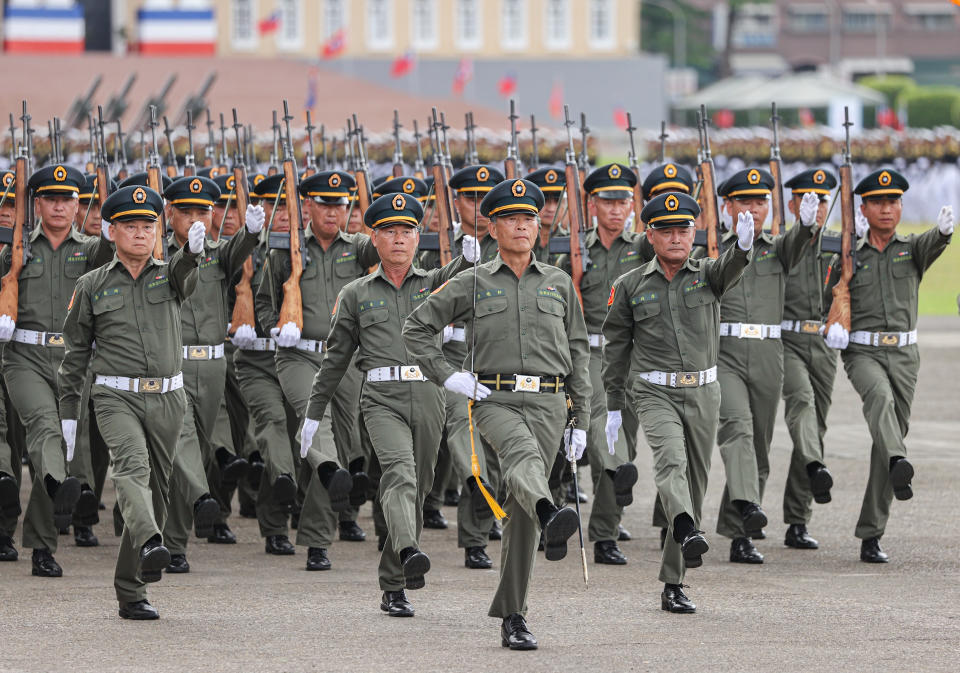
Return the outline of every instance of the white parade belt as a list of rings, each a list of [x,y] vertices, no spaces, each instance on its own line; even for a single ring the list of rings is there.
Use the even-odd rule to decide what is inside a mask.
[[[768,338],[779,339],[781,335],[781,325],[775,325],[748,323],[733,323],[721,322],[719,334],[722,337],[730,337],[754,339],[763,339]]]
[[[820,335],[824,324],[822,320],[784,320],[781,324],[781,330],[786,331],[814,335]]]
[[[907,332],[880,332],[854,331],[850,333],[850,342],[853,343],[877,347],[894,347],[898,348],[917,343],[917,329]]]
[[[449,340],[450,341],[465,342],[465,328],[459,327],[453,327]]]
[[[133,392],[162,394],[183,388],[183,376],[181,372],[174,376],[165,378],[159,377],[145,377],[133,378],[121,376],[96,375],[95,384],[105,386],[117,390]]]
[[[714,366],[706,370],[687,372],[677,372],[651,371],[638,373],[639,377],[651,383],[658,385],[676,388],[685,387],[699,387],[716,381],[717,377],[717,367]]]
[[[300,339],[294,347],[299,350],[310,352],[322,353],[326,347],[326,342],[317,340],[305,339]]]
[[[594,348],[602,348],[605,343],[605,337],[601,334],[588,334],[589,347]]]
[[[212,360],[224,358],[224,344],[218,344],[216,345],[183,345],[183,359],[188,360]]]
[[[427,379],[423,374],[419,366],[411,365],[404,365],[400,366],[382,367],[370,369],[366,373],[366,382],[411,381],[426,381]]]
[[[272,338],[255,338],[250,344],[243,347],[239,347],[240,350],[253,351],[276,351],[276,344]]]
[[[58,332],[45,332],[23,329],[15,329],[12,336],[12,340],[20,343],[50,347],[63,347],[64,343],[63,334]]]

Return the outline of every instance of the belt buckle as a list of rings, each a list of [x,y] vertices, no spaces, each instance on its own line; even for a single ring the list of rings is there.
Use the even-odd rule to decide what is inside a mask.
[[[514,391],[519,392],[540,392],[540,376],[535,376],[515,374]]]
[[[399,376],[401,381],[422,381],[424,378],[419,367],[420,366],[405,366],[399,368]]]
[[[209,346],[195,346],[188,346],[187,349],[188,355],[187,360],[204,360],[209,359]]]
[[[885,347],[897,347],[900,343],[900,333],[894,332],[879,332],[878,345]]]
[[[162,379],[158,378],[139,378],[139,391],[145,393],[159,393],[162,389]]]
[[[46,333],[44,345],[50,347],[64,347],[64,339],[62,333]]]
[[[677,387],[695,387],[699,386],[700,378],[700,372],[679,372],[676,377]]]
[[[756,324],[740,323],[740,331],[739,338],[762,339],[763,335],[761,324]]]
[[[804,320],[800,322],[800,332],[806,334],[819,334],[822,325],[822,321],[814,320]]]

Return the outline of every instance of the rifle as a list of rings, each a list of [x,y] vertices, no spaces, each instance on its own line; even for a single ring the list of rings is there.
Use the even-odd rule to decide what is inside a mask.
[[[666,141],[668,137],[665,126],[665,121],[661,121],[661,133],[659,137],[660,142],[659,159],[659,163],[662,164],[665,162],[666,145]]]
[[[204,151],[205,156],[203,162],[203,167],[211,167],[214,165],[216,149],[215,148],[214,123],[211,117],[209,107],[206,110],[206,124],[208,132],[208,141]]]
[[[193,122],[193,113],[192,109],[188,109],[186,113],[186,122],[187,140],[188,144],[183,173],[184,176],[191,176],[196,175],[196,170],[192,132],[196,128]]]
[[[771,234],[776,237],[785,226],[785,218],[782,177],[782,166],[779,142],[779,124],[780,118],[777,114],[776,105],[774,101],[771,105],[771,121],[773,132],[773,138],[771,146],[771,154],[769,162],[770,173],[774,179],[774,186],[771,198],[771,207],[772,213]]]
[[[701,202],[701,214],[706,227],[706,246],[709,258],[719,258],[719,239],[720,223],[716,192],[715,171],[709,140],[708,129],[709,121],[706,113],[705,106],[701,105],[700,119],[702,131],[703,145],[703,152],[700,167],[702,177]]]
[[[426,175],[425,166],[422,154],[420,142],[422,136],[419,132],[417,122],[415,118],[413,122],[414,128],[414,135],[416,151],[416,157],[414,165],[414,176],[422,180]]]
[[[512,98],[510,101],[510,113],[509,117],[510,125],[510,139],[507,149],[507,156],[504,162],[504,173],[507,180],[512,180],[519,177],[518,154],[516,122],[517,118],[515,111],[515,102]]]
[[[634,216],[633,231],[640,232],[644,231],[645,227],[640,217],[643,206],[643,194],[640,171],[635,145],[634,131],[636,130],[632,123],[632,116],[630,112],[627,112],[627,131],[629,139],[630,147],[628,159],[631,170],[635,173],[637,180],[633,188],[633,202]]]
[[[11,144],[9,154],[10,165],[15,164],[17,152],[16,139],[16,132],[14,118],[12,113],[9,113],[9,121],[10,123],[9,130],[11,137]],[[91,121],[91,134],[92,132],[92,118]]]
[[[398,110],[394,109],[393,129],[394,143],[394,148],[392,174],[393,177],[399,177],[404,175],[404,170],[402,149],[399,132],[401,126],[399,120]]]
[[[280,129],[277,118],[277,111],[273,110],[273,122],[272,124],[273,140],[267,172],[268,177],[279,173],[279,168],[277,164],[278,158],[278,138]]]
[[[27,103],[23,100],[23,112],[20,118],[23,126],[22,131],[23,142],[17,151],[14,188],[15,192],[15,215],[10,246],[11,252],[10,267],[0,282],[0,315],[7,315],[15,322],[18,317],[19,291],[19,277],[23,267],[30,257],[28,232],[32,225],[32,200],[28,193],[28,178],[30,171],[29,142],[30,133],[29,126],[30,117],[27,113]]]
[[[321,152],[321,170],[324,171],[328,170],[329,165],[327,150],[327,139],[325,133],[325,126],[321,124],[320,130]]]
[[[479,160],[476,143],[475,132],[476,127],[474,123],[473,115],[472,111],[465,113],[466,154],[465,161],[466,165],[475,165],[479,164]]]
[[[564,104],[565,125],[568,137],[565,173],[570,225],[569,254],[572,281],[582,306],[582,298],[580,287],[583,275],[586,269],[587,259],[585,242],[586,220],[586,214],[582,184],[573,139],[573,128],[575,124],[570,117],[569,106]]]
[[[313,142],[313,131],[316,127],[312,125],[311,117],[311,113],[308,109],[306,112],[306,133],[308,145],[308,150],[305,162],[305,166],[304,177],[308,177],[317,173],[316,157]]]
[[[148,164],[148,160],[146,152],[146,147],[144,131],[141,128],[140,133],[140,140],[139,144],[140,148],[140,162],[142,170],[146,171]]]
[[[96,152],[96,139],[94,127],[93,117],[92,114],[88,116],[88,126],[89,144],[90,150],[89,157],[85,164],[85,173],[90,173],[94,172],[96,164],[96,160],[95,156]],[[10,117],[11,125],[11,136],[13,133],[13,119],[11,113]],[[11,160],[11,164],[14,163],[15,159]]]
[[[242,324],[256,328],[252,280],[254,273],[252,254],[244,262],[240,279],[234,288],[235,292],[235,300],[230,322],[234,333]],[[246,208],[249,203],[249,196],[246,166],[241,146],[240,130],[241,126],[238,122],[237,109],[233,108],[233,126],[236,136],[236,148],[233,171],[235,203],[237,210],[238,219],[241,229],[245,227]]]
[[[845,106],[845,120],[843,124],[845,132],[845,145],[842,165],[839,170],[842,226],[841,231],[841,272],[840,279],[832,289],[833,300],[824,327],[825,335],[832,324],[839,324],[849,332],[851,325],[851,300],[849,284],[852,279],[856,265],[856,240],[850,141],[850,128],[852,124],[849,120],[849,111]]]
[[[437,110],[434,106],[432,111],[434,120],[432,127],[428,127],[428,132],[432,130],[437,142],[431,136],[431,146],[433,150],[431,172],[434,179],[434,187],[435,199],[434,206],[437,210],[439,223],[438,238],[438,248],[441,266],[448,264],[453,258],[453,243],[454,239],[453,222],[453,207],[448,182],[449,178],[446,167],[440,140],[440,123],[437,119]]]
[[[355,113],[352,116],[354,133],[357,138],[357,166],[354,175],[357,187],[357,206],[360,210],[361,216],[364,215],[371,202],[370,182],[367,163],[365,153],[363,133],[362,127],[358,125],[357,117]]]
[[[209,73],[197,92],[187,97],[176,120],[175,125],[178,126],[190,117],[198,115],[207,107],[205,97],[212,86],[216,78],[216,71]]]
[[[168,148],[167,164],[165,168],[165,172],[169,178],[176,179],[179,175],[179,168],[174,149],[172,138],[172,130],[169,125],[167,117],[163,115],[164,128],[164,134],[167,140]]]
[[[118,163],[118,168],[116,174],[117,181],[122,181],[128,176],[126,147],[123,134],[120,120],[116,120],[117,130],[114,141],[114,147],[115,163]]]
[[[85,94],[74,99],[69,108],[66,117],[69,128],[80,127],[84,119],[89,117],[92,111],[91,101],[103,79],[102,75],[97,75],[93,82]]]
[[[445,112],[440,112],[440,123],[439,128],[442,134],[443,143],[442,148],[445,166],[446,167],[448,179],[453,173],[452,159],[448,141],[447,130],[451,127],[445,123]]]
[[[148,124],[152,114],[155,116],[162,116],[166,109],[165,100],[177,77],[175,73],[168,77],[162,89],[158,93],[147,100],[137,118],[134,128],[142,128]],[[155,109],[151,114],[151,108]]]
[[[227,160],[226,127],[224,121],[224,117],[223,113],[220,113],[220,148],[218,168],[218,175],[228,174],[229,170],[227,164]]]
[[[530,130],[532,141],[532,150],[530,171],[535,171],[539,169],[539,155],[537,135],[538,129],[535,123],[535,117],[532,113],[529,120],[531,125]]]
[[[150,128],[152,143],[152,149],[149,155],[147,167],[147,185],[159,194],[163,195],[163,187],[161,173],[161,161],[158,148],[156,133],[158,125],[156,117],[157,111],[156,106],[150,106]],[[161,211],[159,219],[154,248],[154,258],[163,261],[167,261],[166,234],[166,227],[165,214]]]
[[[124,114],[128,107],[126,99],[132,86],[136,79],[136,74],[130,74],[118,93],[111,96],[107,103],[105,116],[108,121],[115,121],[120,119]]]
[[[57,163],[64,163],[64,156],[62,144],[61,121],[59,117],[53,117],[53,138],[55,158]]]
[[[579,188],[582,193],[583,182],[589,172],[588,143],[588,135],[590,131],[586,124],[585,112],[580,114],[581,121],[580,129],[581,137],[581,150],[578,161],[578,166],[580,178]],[[587,195],[583,192],[582,206],[585,217],[584,222],[584,229],[591,228],[592,222],[588,215],[589,211],[587,204]]]
[[[255,166],[255,160],[254,135],[252,124],[249,124],[244,127],[244,145],[246,157],[247,166]]]
[[[289,115],[288,102],[284,99],[283,104],[286,129],[286,140],[283,145],[284,158],[282,168],[284,179],[283,186],[289,220],[289,249],[291,270],[288,278],[283,284],[283,298],[277,325],[278,329],[290,322],[294,323],[301,331],[303,327],[303,308],[300,281],[303,271],[305,248],[305,241],[301,229],[303,224],[298,189],[298,171],[292,148],[289,122],[294,118]]]
[[[95,154],[96,160],[95,175],[96,173],[95,183],[96,197],[101,207],[106,200],[110,193],[110,181],[105,139],[103,129],[104,125],[103,116],[103,110],[102,106],[98,106],[99,145]],[[83,230],[93,202],[93,198],[91,198],[80,229]]]

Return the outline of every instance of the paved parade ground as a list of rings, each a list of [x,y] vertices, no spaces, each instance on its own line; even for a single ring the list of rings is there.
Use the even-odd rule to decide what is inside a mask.
[[[857,398],[840,368],[826,441],[827,463],[835,478],[832,504],[816,507],[809,530],[822,546],[815,552],[784,548],[781,499],[790,447],[784,423],[778,422],[764,507],[770,518],[767,540],[756,543],[767,559],[762,567],[728,563],[729,542],[714,533],[723,477],[722,464],[715,450],[703,526],[712,545],[702,568],[688,572],[689,596],[699,607],[696,615],[675,615],[660,611],[658,530],[650,527],[653,487],[649,453],[642,446],[637,460],[641,478],[623,521],[635,539],[620,545],[630,562],[627,567],[595,566],[588,546],[590,585],[584,588],[577,550],[557,564],[538,560],[527,622],[541,644],[537,652],[511,652],[499,646],[499,621],[485,616],[497,579],[499,543],[490,543],[494,571],[465,570],[454,530],[425,531],[421,545],[433,561],[425,589],[407,593],[418,612],[414,619],[391,619],[379,610],[376,543],[368,504],[358,521],[368,534],[366,543],[336,543],[330,553],[334,568],[328,572],[306,573],[304,547],[291,557],[265,556],[255,520],[232,517],[230,523],[240,541],[233,547],[190,541],[191,574],[170,576],[149,587],[149,599],[161,612],[160,622],[132,622],[119,619],[111,580],[118,545],[108,511],[95,529],[102,546],[80,550],[64,535],[56,557],[65,570],[61,580],[30,577],[30,550],[22,550],[19,562],[0,564],[0,671],[510,671],[903,671],[956,671],[960,644],[960,543],[957,514],[960,509],[960,317],[920,319],[921,371],[907,447],[917,471],[912,501],[894,501],[882,547],[892,558],[888,565],[863,564],[853,532],[866,479],[870,442]],[[115,496],[109,479],[104,501],[111,507]],[[453,524],[455,507],[443,510]]]

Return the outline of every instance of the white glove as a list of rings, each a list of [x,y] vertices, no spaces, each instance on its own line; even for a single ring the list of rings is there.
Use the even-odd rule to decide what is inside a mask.
[[[14,320],[8,315],[0,315],[0,342],[8,342],[11,340],[16,324]]]
[[[464,371],[460,371],[449,376],[444,382],[444,387],[449,390],[466,396],[471,399],[480,400],[484,399],[491,393],[490,389],[483,385],[478,383],[474,374]]]
[[[250,346],[256,338],[256,331],[252,326],[245,324],[238,327],[231,340],[233,344],[239,348],[246,348]]]
[[[861,211],[857,210],[855,216],[855,234],[857,238],[862,238],[867,235],[869,228],[869,224],[866,218]]]
[[[849,332],[838,323],[832,323],[825,337],[826,345],[830,348],[841,350],[846,349],[849,343]]]
[[[617,440],[622,423],[622,417],[620,409],[612,411],[608,411],[605,430],[609,455],[615,455],[615,444]]]
[[[261,205],[254,206],[248,203],[245,214],[245,221],[247,231],[252,234],[257,234],[261,231],[265,221],[265,212]]]
[[[102,237],[108,241],[112,241],[110,230],[111,225],[109,221],[102,219],[101,222],[101,233]]]
[[[280,328],[275,327],[270,330],[271,336],[279,347],[293,347],[299,342],[301,335],[300,329],[292,322],[287,322]]]
[[[745,251],[749,251],[752,247],[754,239],[754,220],[751,212],[743,212],[738,215],[736,226],[736,232],[738,239],[738,244],[741,250]]]
[[[568,461],[579,461],[585,451],[587,435],[585,430],[576,428],[572,429],[568,428],[564,431],[564,441],[566,449],[566,457]]]
[[[816,224],[816,218],[819,206],[819,197],[810,191],[802,196],[799,208],[799,213],[800,223],[804,226],[811,227]]]
[[[301,434],[301,440],[300,455],[302,459],[305,459],[312,444],[314,436],[319,426],[319,421],[308,418],[305,418]]]
[[[476,238],[469,235],[464,235],[462,241],[462,253],[466,261],[473,264],[478,258],[479,250],[479,246]]]
[[[448,325],[443,328],[442,337],[442,343],[446,344],[447,343],[452,340],[454,331],[453,325]]]
[[[62,433],[66,446],[66,458],[67,462],[72,461],[75,451],[77,424],[77,420],[73,419],[63,419],[61,422]]]
[[[206,228],[203,222],[197,221],[192,224],[188,232],[188,237],[189,251],[194,254],[202,254],[204,251],[204,245],[206,233]]]
[[[938,228],[941,234],[945,236],[952,234],[954,229],[954,219],[951,205],[946,205],[941,208],[938,217]]]

